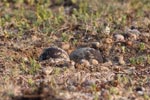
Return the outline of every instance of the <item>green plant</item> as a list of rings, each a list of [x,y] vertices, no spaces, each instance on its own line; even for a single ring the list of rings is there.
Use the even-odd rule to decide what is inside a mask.
[[[110,87],[110,89],[109,90],[111,94],[116,94],[116,96],[119,92],[117,88],[115,87]]]
[[[136,64],[136,59],[133,57],[129,59],[130,63],[134,65]]]
[[[73,41],[73,45],[76,45],[78,41],[75,39]]]
[[[30,58],[29,60],[30,66],[29,70],[29,74],[34,74],[40,70],[40,66],[39,63],[34,60],[35,59]]]
[[[98,91],[96,90],[97,88],[96,84],[92,84],[91,89],[92,87],[93,92],[94,92]]]
[[[94,98],[94,100],[99,100],[99,96],[98,93],[93,94],[95,95]]]
[[[126,49],[126,47],[124,46],[121,47],[123,53],[125,53]]]
[[[53,17],[52,11],[47,9],[46,8],[44,5],[37,5],[36,12],[37,17],[37,21],[40,25],[44,20],[48,20],[48,19]]]
[[[28,71],[27,67],[25,63],[25,61],[22,61],[20,68],[20,70],[24,73],[26,73]]]
[[[144,100],[150,100],[150,96],[146,94],[144,94]]]
[[[65,33],[62,33],[62,41],[64,42],[68,42],[69,40],[69,34]]]
[[[146,49],[145,44],[146,43],[140,43],[139,46],[140,51],[142,51]]]
[[[28,79],[28,84],[31,86],[35,85],[34,84],[34,80],[31,78]]]
[[[137,58],[136,61],[137,64],[143,64],[144,62],[144,58],[141,56]]]
[[[150,55],[147,55],[147,63],[150,64]]]
[[[53,72],[55,75],[59,75],[61,71],[61,69],[59,68],[55,68],[53,71]]]
[[[134,65],[135,65],[138,64],[136,65],[144,64],[145,60],[146,61],[144,57],[142,56],[140,56],[136,58],[134,57],[129,59],[130,63]]]

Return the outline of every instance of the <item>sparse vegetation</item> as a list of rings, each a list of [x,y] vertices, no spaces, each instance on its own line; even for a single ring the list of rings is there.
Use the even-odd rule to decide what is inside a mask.
[[[150,98],[150,86],[149,88],[150,80],[150,27],[150,0],[1,0],[0,5],[0,95],[1,99],[6,100],[38,99],[43,100],[108,100],[122,100],[132,99],[149,100]],[[74,68],[58,66],[55,65],[41,64],[38,59],[43,50],[51,45],[55,45],[61,48],[67,43],[65,51],[69,54],[78,47],[92,47],[92,42],[99,42],[94,48],[98,50],[102,53],[103,62],[94,65],[86,66],[86,64],[76,63],[75,64]],[[115,35],[117,34],[118,36],[117,41]]]

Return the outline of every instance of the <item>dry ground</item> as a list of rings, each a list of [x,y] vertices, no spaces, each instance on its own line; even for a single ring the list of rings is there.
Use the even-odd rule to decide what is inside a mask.
[[[1,0],[0,5],[0,92],[1,100],[149,100],[150,98],[150,0],[72,0],[72,3],[67,0],[18,0]],[[62,48],[69,54],[78,47],[92,47],[97,43],[100,45],[95,48],[101,51],[104,59],[104,62],[97,65],[87,66],[83,64],[75,64],[75,68],[69,67],[43,66],[38,62],[38,58],[44,49],[51,45],[55,45]]]

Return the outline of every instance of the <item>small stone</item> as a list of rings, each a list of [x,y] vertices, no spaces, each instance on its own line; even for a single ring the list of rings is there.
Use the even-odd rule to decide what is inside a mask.
[[[113,70],[119,72],[121,70],[121,66],[114,65],[113,68]]]
[[[114,35],[115,41],[118,41],[123,42],[125,40],[123,35],[120,34],[116,34]]]
[[[26,57],[23,57],[23,61],[27,62],[28,61],[30,60]]]
[[[118,59],[120,65],[125,65],[125,60],[124,62],[123,56],[119,56]]]
[[[99,64],[97,60],[95,59],[91,59],[90,62],[92,65],[98,65]]]
[[[109,71],[111,70],[107,67],[103,66],[101,66],[101,70],[106,72]]]
[[[53,68],[51,67],[45,67],[47,68],[43,68],[42,71],[44,74],[49,75],[51,72],[52,74]]]
[[[106,36],[110,35],[110,29],[109,25],[106,25],[104,32],[104,34],[108,35]]]
[[[71,65],[74,66],[75,64],[75,62],[74,61],[70,61]]]
[[[136,89],[136,91],[139,95],[143,95],[144,93],[144,88],[140,87],[136,87],[135,91]]]
[[[100,43],[98,42],[92,42],[91,44],[92,48],[99,48],[100,47]]]
[[[127,40],[126,45],[131,46],[133,45],[132,41],[128,41]]]
[[[141,34],[137,29],[127,29],[127,33],[128,33],[139,34],[137,35]]]
[[[143,95],[145,93],[142,91],[138,91],[136,92],[140,95]]]
[[[86,66],[90,66],[90,64],[88,60],[83,59],[79,62],[83,65]]]

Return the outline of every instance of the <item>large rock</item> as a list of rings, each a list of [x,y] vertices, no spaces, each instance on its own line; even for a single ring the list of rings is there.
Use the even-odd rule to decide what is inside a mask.
[[[60,62],[62,64],[70,61],[69,57],[67,53],[67,52],[60,48],[58,47],[52,46],[44,50],[42,54],[40,55],[39,60],[41,62],[49,63],[50,64],[54,64],[58,65]]]
[[[87,47],[83,47],[85,48],[80,48],[73,51],[70,55],[70,59],[76,62],[76,63],[80,63],[83,59],[90,61],[91,59],[95,59],[96,60],[100,63],[104,62],[103,61],[102,55],[101,55],[100,51],[93,48]]]

